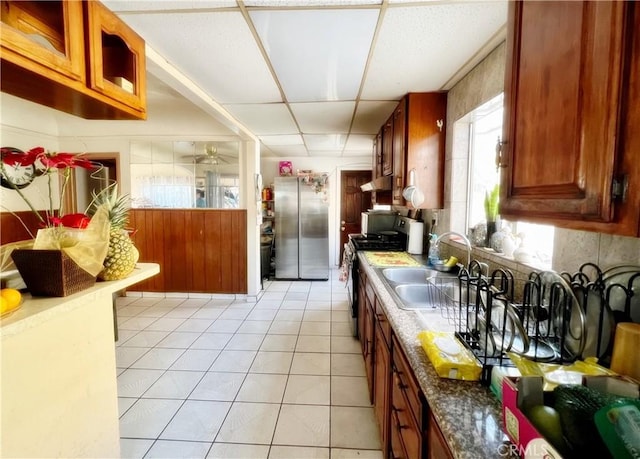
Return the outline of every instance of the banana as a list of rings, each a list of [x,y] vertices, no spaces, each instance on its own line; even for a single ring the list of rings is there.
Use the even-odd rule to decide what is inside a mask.
[[[454,267],[457,263],[458,261],[457,257],[453,256],[450,256],[444,264],[444,266],[450,268],[450,267]]]

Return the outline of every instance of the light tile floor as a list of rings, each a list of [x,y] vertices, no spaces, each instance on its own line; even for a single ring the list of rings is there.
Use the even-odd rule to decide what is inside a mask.
[[[330,281],[266,281],[257,302],[214,299],[130,297],[118,298],[119,338],[116,348],[122,458],[351,459],[381,459],[380,440],[373,410],[369,402],[365,371],[359,343],[352,336],[347,292],[334,269]]]

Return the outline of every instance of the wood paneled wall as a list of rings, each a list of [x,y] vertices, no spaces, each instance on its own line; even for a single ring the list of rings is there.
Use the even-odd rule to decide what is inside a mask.
[[[37,230],[43,225],[31,211],[22,211],[13,213],[7,212],[0,212],[0,245],[23,240],[31,239],[32,237],[22,224],[26,225],[35,237]],[[44,212],[40,213],[44,216]]]
[[[128,289],[134,291],[215,293],[247,293],[246,210],[196,209],[132,209],[130,213],[130,227],[137,231],[132,238],[140,253],[140,262],[154,262],[160,264],[160,274]]]

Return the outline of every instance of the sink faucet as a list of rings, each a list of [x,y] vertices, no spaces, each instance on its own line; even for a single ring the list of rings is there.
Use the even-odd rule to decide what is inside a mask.
[[[440,241],[444,236],[451,235],[455,235],[460,237],[464,242],[466,246],[467,252],[467,262],[466,267],[468,268],[470,264],[471,258],[472,246],[468,238],[464,235],[460,233],[453,231],[449,231],[439,235],[435,241],[435,246],[437,247]]]

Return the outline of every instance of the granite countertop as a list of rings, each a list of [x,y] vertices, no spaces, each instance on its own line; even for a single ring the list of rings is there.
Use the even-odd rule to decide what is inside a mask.
[[[385,310],[389,321],[400,342],[428,403],[430,409],[438,423],[454,457],[462,459],[474,459],[504,457],[510,457],[510,444],[502,428],[501,404],[488,388],[479,383],[439,378],[417,338],[418,333],[424,329],[414,311],[400,309],[397,305],[395,298],[391,295],[378,271],[368,263],[363,255],[359,254],[360,265],[364,270],[368,278],[373,280],[373,286]]]

